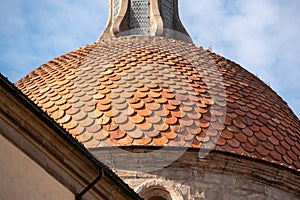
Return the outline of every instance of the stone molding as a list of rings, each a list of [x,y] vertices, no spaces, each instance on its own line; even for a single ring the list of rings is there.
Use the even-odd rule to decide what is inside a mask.
[[[170,193],[171,199],[169,200],[184,200],[182,193],[182,192],[178,186],[172,181],[165,180],[159,179],[152,179],[150,180],[145,182],[135,188],[135,190],[138,194],[142,196],[148,191],[152,189],[159,189],[164,190]]]

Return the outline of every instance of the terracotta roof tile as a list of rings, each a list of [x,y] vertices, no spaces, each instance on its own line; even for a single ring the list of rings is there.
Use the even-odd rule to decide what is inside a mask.
[[[275,162],[296,169],[300,169],[300,122],[282,99],[261,81],[238,65],[210,52],[197,47],[180,42],[156,37],[121,37],[95,43],[55,59],[43,65],[21,80],[16,84],[25,94],[80,141],[90,148],[105,146],[152,145],[163,146],[167,145],[199,148],[210,141],[216,143],[216,149]],[[218,74],[211,69],[213,65],[217,66],[222,77],[224,86],[216,82]],[[192,60],[188,55],[193,55]]]

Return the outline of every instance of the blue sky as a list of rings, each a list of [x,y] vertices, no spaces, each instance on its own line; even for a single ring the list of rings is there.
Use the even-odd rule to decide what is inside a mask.
[[[240,64],[268,84],[284,99],[299,117],[300,113],[300,16],[300,0],[294,0],[179,0],[180,13],[183,23],[197,46],[208,48],[221,55]],[[106,24],[108,9],[108,0],[12,0],[6,1],[2,0],[0,8],[0,72],[8,77],[10,81],[15,82],[39,66],[51,59],[95,41],[103,31]]]

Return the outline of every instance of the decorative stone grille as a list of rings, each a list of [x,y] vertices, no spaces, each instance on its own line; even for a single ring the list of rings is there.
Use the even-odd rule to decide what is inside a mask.
[[[115,17],[116,18],[120,8],[120,0],[114,0],[113,3],[113,18],[115,21]]]
[[[149,19],[149,13],[148,4],[148,0],[131,0],[130,3],[130,22],[131,34],[140,35],[144,35],[148,33]]]
[[[173,0],[160,0],[162,1],[160,5],[160,10],[161,14],[164,24],[164,28],[166,28],[172,30],[173,28]]]

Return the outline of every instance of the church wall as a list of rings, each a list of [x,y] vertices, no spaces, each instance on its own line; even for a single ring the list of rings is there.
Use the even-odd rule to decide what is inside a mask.
[[[60,199],[69,200],[74,200],[74,194],[72,193],[55,179],[51,176],[42,168],[21,151],[8,141],[0,134],[0,148],[1,146],[0,156],[1,160],[0,165],[0,173],[1,177],[0,186],[0,199],[19,200],[19,199],[26,200],[33,200],[37,199],[50,200],[56,200]]]
[[[180,158],[171,164],[157,170],[145,172],[121,169],[116,169],[115,172],[138,193],[142,196],[149,191],[157,189],[168,191],[173,200],[213,200],[217,199],[232,200],[245,199],[268,200],[295,200],[300,199],[300,183],[295,172],[265,163],[258,162],[254,160],[235,157],[216,152],[212,152],[202,159],[197,158],[198,151],[186,151]],[[116,152],[110,151],[105,153],[100,151],[95,153],[100,160],[101,155],[106,155],[101,159],[109,159],[105,161],[114,168],[116,163],[126,163],[126,156],[121,154],[116,157]],[[130,161],[134,169],[134,163],[138,163],[135,168],[142,167],[141,162],[145,167],[156,166],[163,160],[153,159],[143,160],[142,156],[145,150],[140,150],[142,154],[136,157],[138,159]],[[173,155],[179,153],[170,151]],[[135,152],[140,151],[135,149]]]

